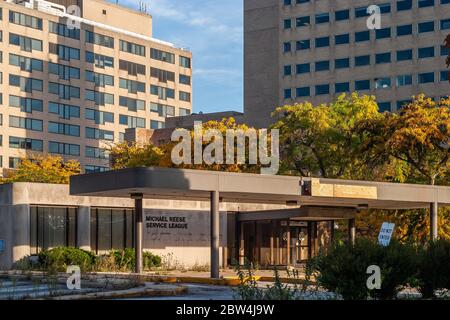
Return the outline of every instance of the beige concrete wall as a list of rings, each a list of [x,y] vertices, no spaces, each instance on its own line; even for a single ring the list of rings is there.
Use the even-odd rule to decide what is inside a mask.
[[[119,124],[119,115],[126,115],[145,119],[146,128],[150,128],[150,120],[164,122],[165,118],[150,110],[150,103],[158,103],[175,107],[175,114],[179,115],[179,107],[192,111],[192,102],[179,101],[179,91],[190,92],[192,97],[192,87],[178,82],[179,74],[192,76],[192,69],[181,67],[179,63],[179,56],[192,58],[192,54],[188,51],[171,46],[109,30],[83,25],[80,40],[65,38],[49,32],[49,21],[59,22],[58,17],[10,3],[0,1],[0,6],[3,10],[3,20],[0,20],[0,28],[3,32],[3,40],[0,44],[3,59],[0,68],[3,78],[0,82],[0,91],[3,96],[3,104],[0,109],[4,121],[0,126],[0,133],[3,139],[3,145],[0,150],[3,168],[8,168],[8,159],[24,157],[27,151],[9,148],[9,136],[43,140],[44,153],[48,153],[48,142],[51,141],[80,145],[80,156],[65,156],[65,158],[79,160],[83,167],[87,165],[103,167],[109,167],[109,160],[86,157],[85,146],[107,149],[111,145],[111,141],[86,139],[85,128],[89,127],[114,132],[114,142],[118,142],[121,133],[125,133],[126,125]],[[43,51],[24,52],[17,46],[9,45],[9,32],[37,39],[43,41]],[[19,108],[9,107],[9,95],[43,100],[43,112],[24,113]],[[9,74],[43,80],[43,92],[35,91],[28,93],[21,91],[20,88],[9,86]],[[31,72],[21,71],[19,67],[9,65],[9,53],[44,61],[43,72],[35,71]],[[9,10],[20,12],[43,19],[43,30],[38,30],[14,24],[9,22]],[[80,88],[80,99],[62,100],[56,95],[48,93],[49,81],[74,86]],[[63,103],[80,107],[80,118],[62,119],[57,115],[48,113],[48,102]],[[58,63],[80,69],[80,79],[62,80],[56,75],[48,75],[48,62]],[[43,132],[9,127],[9,115],[38,119],[43,121]],[[49,42],[80,49],[80,60],[62,61],[55,55],[49,53]],[[151,17],[138,13],[134,15],[150,20],[146,22],[129,18],[118,19],[116,15],[121,13],[114,4],[107,8],[107,15],[111,15],[122,24],[130,25],[131,31],[147,30],[145,25],[150,23]],[[75,137],[48,133],[48,121],[71,124],[80,126],[80,137]],[[114,49],[92,44],[85,43],[85,29],[115,38]],[[85,51],[114,57],[114,68],[99,68],[85,61]],[[85,89],[114,94],[114,104],[98,105],[91,101],[85,101]],[[113,76],[115,86],[98,87],[85,79],[85,70]],[[95,121],[85,119],[85,108],[114,113],[114,123],[96,124]],[[146,75],[132,76],[125,71],[119,70],[119,59],[141,64],[146,66]],[[119,77],[145,83],[145,93],[133,94],[119,87]],[[124,40],[145,46],[147,55],[144,57],[120,51],[119,40]],[[145,101],[145,110],[131,111],[119,105],[119,96],[124,96]],[[150,67],[154,67],[175,73],[175,82],[164,83],[150,76]],[[175,90],[175,99],[163,100],[149,93],[151,84]],[[175,64],[155,60],[150,58],[150,48],[154,48],[175,54]],[[108,5],[105,1],[90,0],[95,6]],[[133,23],[139,23],[141,29],[133,30]],[[130,10],[124,9],[126,14],[133,14]]]

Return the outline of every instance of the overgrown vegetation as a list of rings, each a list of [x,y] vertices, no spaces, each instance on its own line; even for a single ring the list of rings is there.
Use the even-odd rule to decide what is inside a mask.
[[[308,271],[315,276],[319,285],[333,292],[340,294],[345,299],[365,299],[369,298],[382,299],[394,299],[401,287],[414,287],[419,288],[424,297],[431,298],[437,289],[450,289],[450,276],[448,272],[450,268],[450,242],[442,240],[430,243],[424,247],[408,243],[404,244],[394,241],[387,247],[380,246],[375,242],[365,239],[359,239],[353,246],[337,244],[326,254],[322,253],[308,262]],[[367,286],[367,268],[372,265],[380,266],[381,272],[381,289],[370,290]]]

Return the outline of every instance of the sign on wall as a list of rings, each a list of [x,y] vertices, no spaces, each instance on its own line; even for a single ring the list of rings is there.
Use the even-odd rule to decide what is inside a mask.
[[[378,241],[380,245],[384,246],[388,246],[390,243],[392,237],[393,231],[395,227],[395,224],[393,223],[384,222],[382,226],[378,237]]]

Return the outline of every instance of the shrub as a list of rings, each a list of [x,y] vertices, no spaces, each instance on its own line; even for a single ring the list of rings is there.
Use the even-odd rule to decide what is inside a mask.
[[[450,289],[450,241],[438,240],[439,241],[430,242],[426,248],[422,252],[422,256],[420,268],[420,290],[423,296],[427,298],[433,297],[435,290],[442,289]]]
[[[90,271],[92,270],[96,262],[96,257],[93,253],[80,249],[76,248],[64,247],[41,251],[38,256],[40,266],[46,270],[51,270],[61,272],[66,272],[68,266],[73,265],[79,266],[83,272]]]
[[[393,241],[389,246],[385,247],[381,246],[374,242],[363,239],[358,239],[354,246],[342,245],[341,244],[335,245],[326,255],[322,252],[316,257],[309,261],[308,270],[316,274],[317,282],[323,287],[329,290],[342,295],[343,299],[352,299],[361,300],[370,297],[386,299],[390,299],[395,297],[399,286],[417,282],[418,273],[420,262],[418,251],[415,246],[407,244],[403,244]],[[367,280],[369,276],[366,272],[368,267],[375,264],[381,268],[381,290],[370,290],[367,286]]]
[[[135,250],[128,248],[123,250],[114,250],[109,253],[110,256],[113,257],[116,268],[120,270],[126,270],[130,271],[134,270],[135,266]],[[144,269],[152,269],[161,266],[161,257],[153,254],[149,252],[143,252],[143,265]]]

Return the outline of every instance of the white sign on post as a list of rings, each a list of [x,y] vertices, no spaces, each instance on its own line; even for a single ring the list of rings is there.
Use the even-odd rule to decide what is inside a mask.
[[[384,222],[381,228],[378,238],[378,243],[383,246],[388,246],[390,243],[392,237],[393,231],[395,227],[395,224],[393,223]]]

